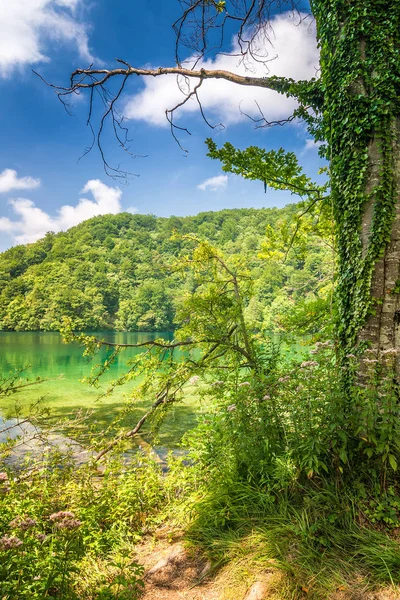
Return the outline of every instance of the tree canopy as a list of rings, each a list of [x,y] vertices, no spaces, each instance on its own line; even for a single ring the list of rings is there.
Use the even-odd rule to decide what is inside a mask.
[[[303,243],[288,251],[287,261],[282,262],[293,230],[286,224],[299,209],[294,204],[282,209],[238,209],[200,214],[194,217],[159,218],[149,215],[118,214],[93,218],[63,233],[49,234],[43,239],[29,245],[12,248],[0,255],[0,328],[6,330],[58,330],[65,316],[71,318],[75,329],[90,330],[114,328],[126,331],[154,331],[171,330],[178,324],[176,314],[180,298],[186,293],[195,289],[194,281],[190,277],[184,278],[174,270],[174,261],[191,250],[193,243],[184,235],[192,234],[217,245],[228,254],[246,257],[256,291],[246,310],[258,329],[279,330],[288,326],[287,316],[298,300],[298,311],[304,310],[304,331],[316,330],[319,317],[323,318],[330,298],[333,263],[332,251],[313,230],[305,231],[303,222]]]

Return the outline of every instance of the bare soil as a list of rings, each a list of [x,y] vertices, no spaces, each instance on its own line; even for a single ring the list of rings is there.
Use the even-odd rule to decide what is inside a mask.
[[[145,589],[141,600],[282,600],[288,598],[285,592],[288,588],[285,574],[276,569],[271,568],[256,575],[249,572],[240,578],[233,577],[229,568],[216,572],[210,563],[198,550],[185,547],[179,534],[174,536],[170,530],[162,528],[152,536],[146,536],[137,547],[137,559],[145,568]],[[343,587],[330,595],[326,600],[400,600],[400,588],[396,586],[371,592],[366,590],[359,581],[352,585]],[[305,600],[312,597],[312,590],[303,589],[295,596],[288,596],[299,600]]]

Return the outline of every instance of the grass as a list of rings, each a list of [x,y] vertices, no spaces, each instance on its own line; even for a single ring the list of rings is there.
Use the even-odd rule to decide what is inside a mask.
[[[283,494],[272,497],[266,490],[243,483],[232,490],[213,490],[202,498],[194,500],[192,518],[188,525],[187,534],[190,543],[201,547],[214,564],[220,566],[225,565],[233,582],[232,588],[243,579],[243,573],[256,579],[260,573],[270,572],[284,575],[271,578],[271,586],[278,589],[276,597],[282,600],[306,598],[314,600],[325,600],[341,592],[343,598],[369,598],[368,591],[381,586],[396,588],[400,581],[400,547],[398,541],[385,531],[361,526],[350,490],[317,489],[311,484],[287,497]]]

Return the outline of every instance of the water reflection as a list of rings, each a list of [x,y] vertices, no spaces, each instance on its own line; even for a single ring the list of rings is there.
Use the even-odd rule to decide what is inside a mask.
[[[33,377],[53,378],[63,374],[68,379],[79,379],[90,374],[91,367],[98,363],[108,355],[105,349],[93,358],[83,356],[83,349],[78,343],[64,344],[59,332],[0,332],[0,375],[5,376],[12,371],[22,369],[30,365]],[[89,334],[114,343],[131,344],[142,343],[149,340],[159,338],[172,339],[172,332],[94,332]],[[143,350],[136,348],[126,348],[116,359],[109,372],[104,377],[109,380],[117,377],[123,373],[128,360]]]

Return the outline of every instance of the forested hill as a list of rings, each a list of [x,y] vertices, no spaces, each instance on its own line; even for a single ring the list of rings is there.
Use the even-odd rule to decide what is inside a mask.
[[[236,209],[201,213],[196,216],[163,218],[125,213],[95,217],[65,232],[56,234],[50,233],[35,243],[13,247],[0,255],[0,330],[58,330],[62,316],[70,316],[76,329],[94,330],[110,328],[121,330],[167,330],[174,326],[174,300],[185,290],[192,284],[167,268],[192,243],[172,234],[194,234],[213,243],[227,253],[240,253],[249,257],[249,266],[256,282],[255,295],[247,309],[256,326],[268,325],[275,313],[282,315],[299,299],[314,301],[322,294],[327,260],[326,249],[315,243],[305,257],[300,258],[294,253],[285,264],[267,261],[259,256],[259,249],[264,240],[267,224],[275,228],[279,221],[294,213],[297,206],[290,205],[282,209]]]

